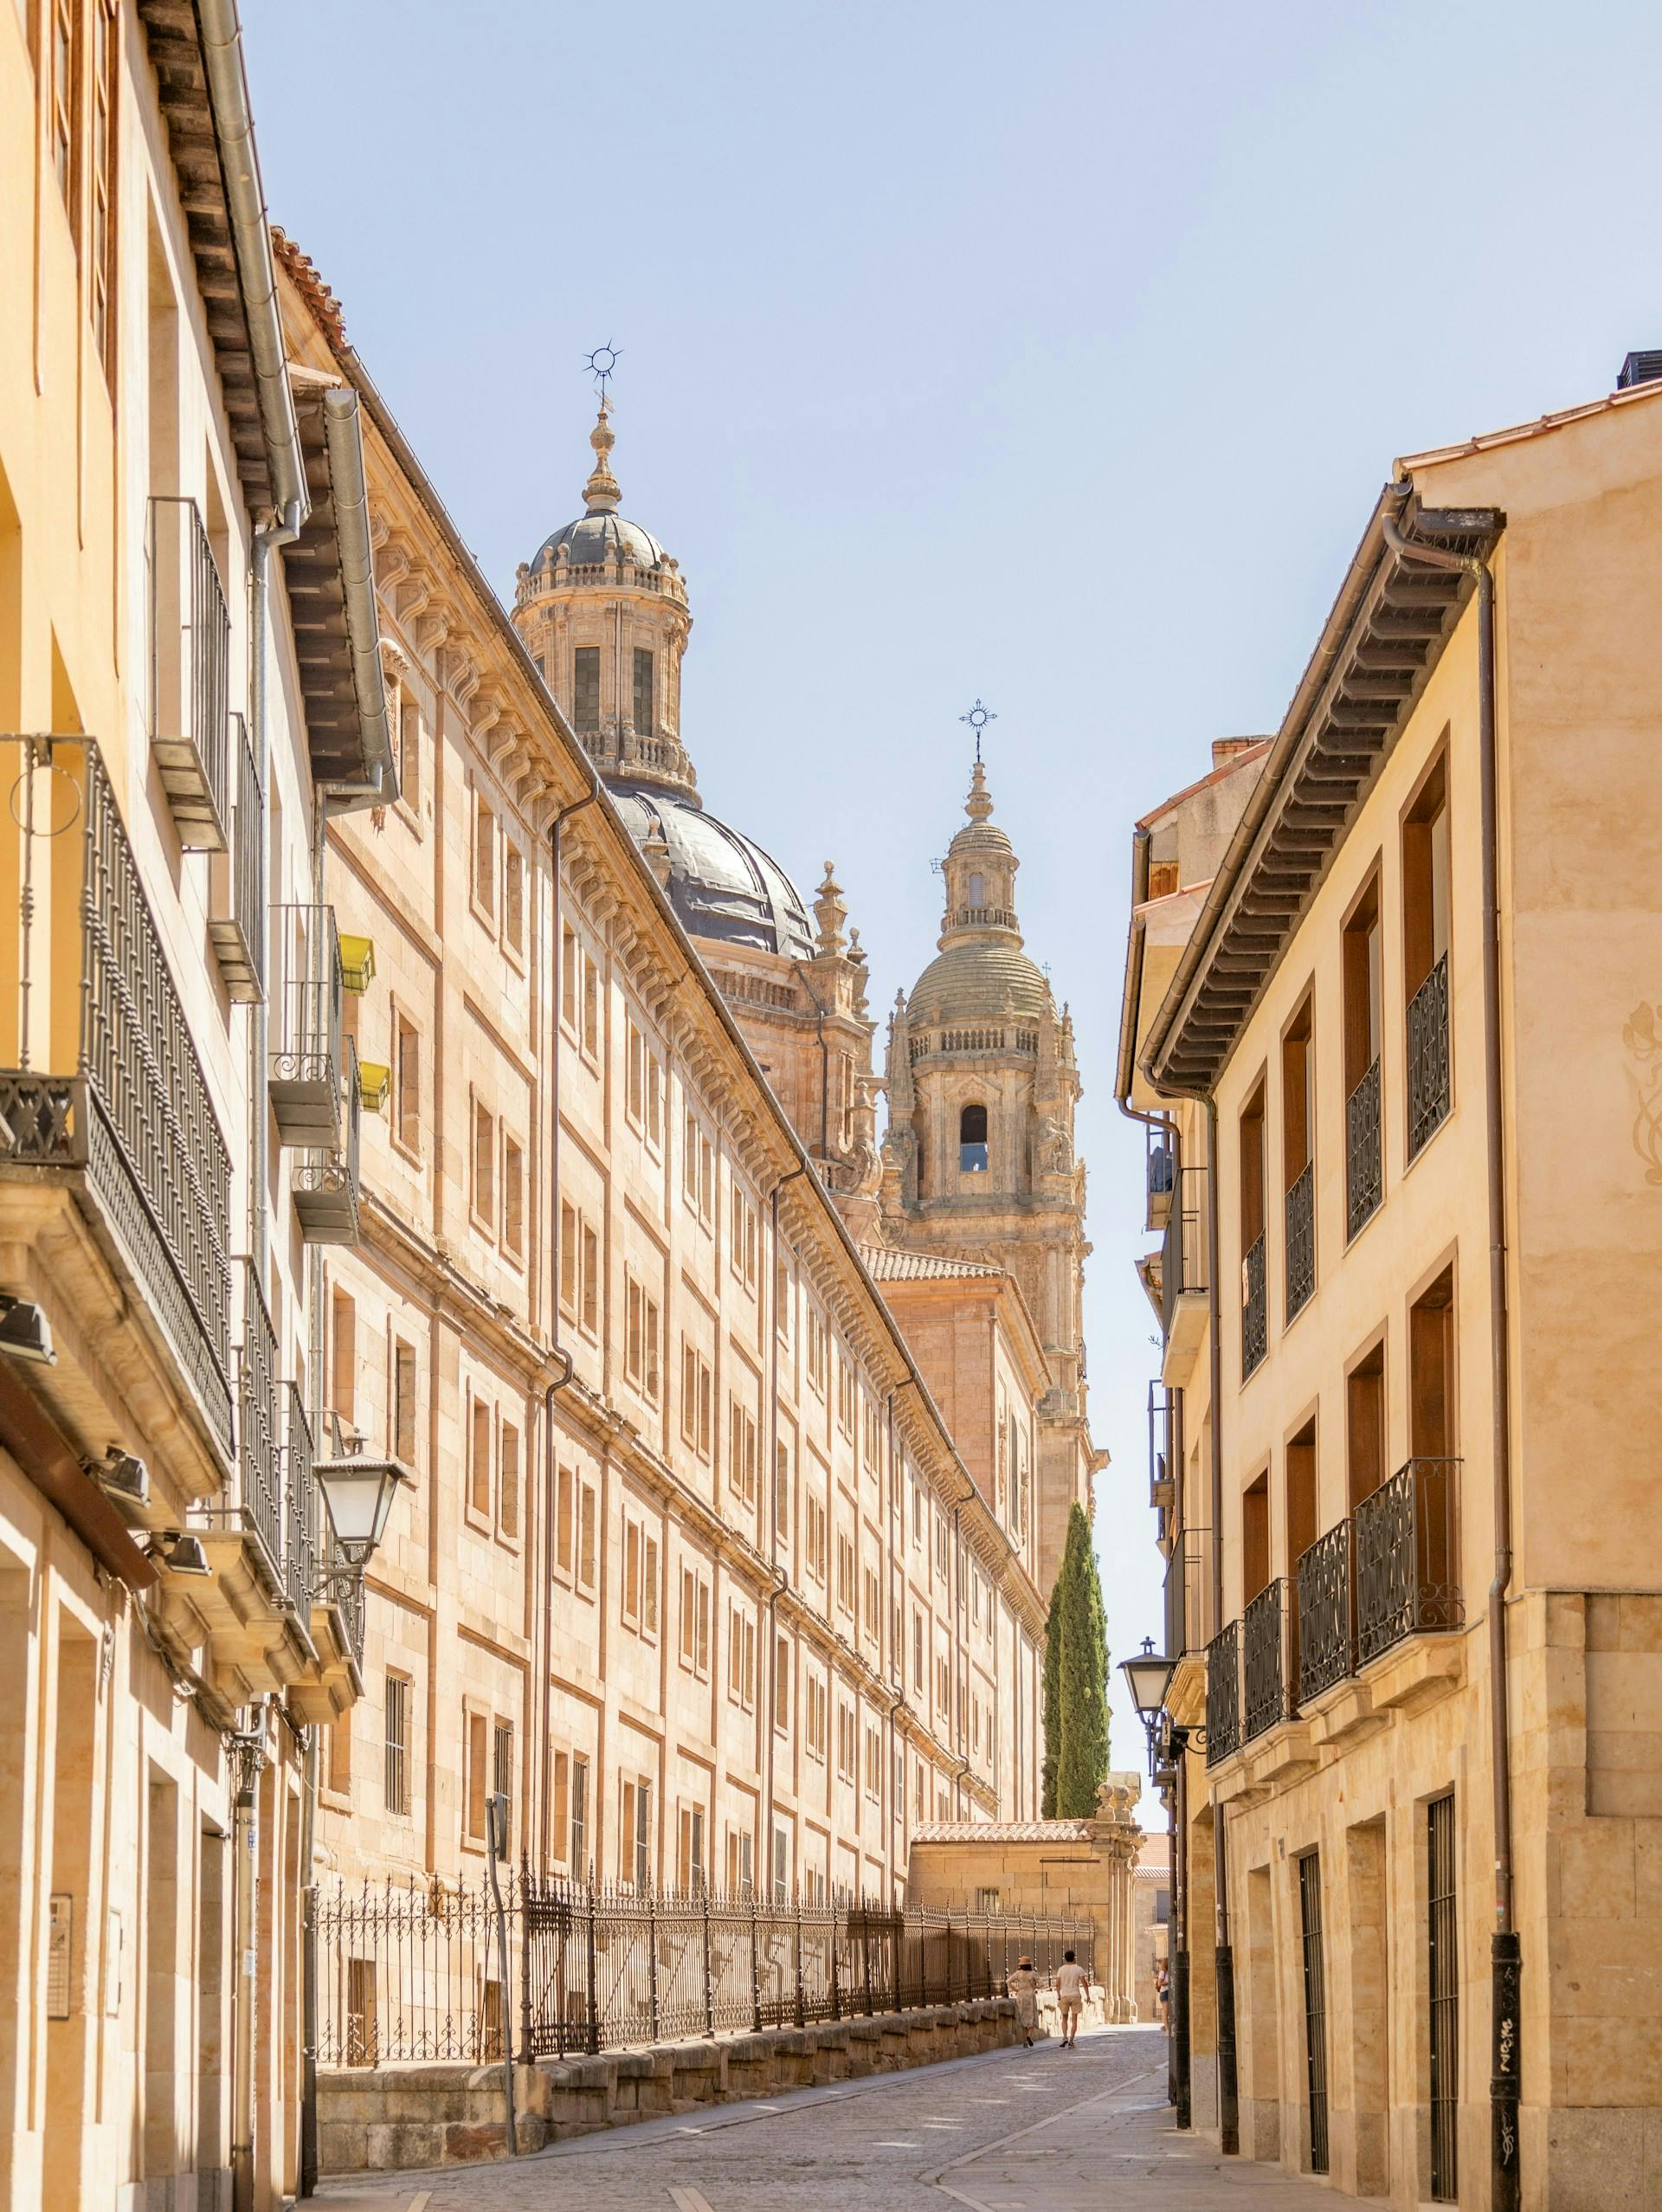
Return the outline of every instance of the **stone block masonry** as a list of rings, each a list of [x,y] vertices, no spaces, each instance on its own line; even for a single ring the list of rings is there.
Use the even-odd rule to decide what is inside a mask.
[[[1012,2002],[1000,1998],[564,2060],[545,2060],[514,2069],[517,2136],[522,2154],[566,2138],[714,2105],[932,2064],[1009,2047],[1021,2040]],[[328,2176],[500,2160],[508,2154],[501,2065],[414,2062],[378,2067],[319,2071],[320,2170]]]

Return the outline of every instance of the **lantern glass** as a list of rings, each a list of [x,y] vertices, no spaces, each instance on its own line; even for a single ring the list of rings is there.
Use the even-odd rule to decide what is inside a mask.
[[[409,1478],[393,1461],[356,1457],[318,1462],[313,1469],[336,1541],[358,1564],[367,1560],[380,1545],[399,1484]]]
[[[1161,1711],[1175,1667],[1175,1661],[1154,1652],[1151,1640],[1145,1638],[1142,1653],[1121,1662],[1121,1670],[1125,1678],[1137,1712],[1146,1725]]]

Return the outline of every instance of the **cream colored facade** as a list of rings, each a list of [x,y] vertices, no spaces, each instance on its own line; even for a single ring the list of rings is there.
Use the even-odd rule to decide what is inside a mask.
[[[0,1630],[10,1690],[0,1777],[0,2204],[59,2212],[278,2206],[296,2183],[305,1728],[349,1706],[359,1682],[345,1619],[320,1583],[304,1409],[308,1266],[295,1202],[319,1155],[294,1148],[267,1102],[285,1021],[274,987],[286,913],[316,900],[308,829],[323,779],[367,781],[381,728],[378,696],[359,703],[334,647],[310,635],[312,609],[338,620],[340,655],[373,648],[372,606],[345,590],[338,519],[323,495],[325,423],[293,402],[283,371],[233,6],[66,3],[0,12],[0,891],[10,918],[0,967],[0,1280],[12,1325],[39,1312],[56,1355],[51,1364],[0,1352]],[[358,435],[350,410],[331,419],[336,497],[347,498]],[[328,1056],[310,1074],[324,1118],[344,1112],[341,1062]]]
[[[1221,2022],[1214,1938],[1233,1957],[1240,2152],[1298,2169],[1318,2164],[1324,2067],[1328,2163],[1337,2183],[1401,2204],[1645,2207],[1662,2197],[1657,2115],[1661,2106],[1662,1576],[1649,1463],[1659,1238],[1655,1136],[1656,731],[1662,675],[1647,580],[1662,510],[1662,387],[1650,383],[1565,416],[1398,465],[1279,738],[1224,770],[1237,826],[1220,859],[1193,792],[1150,820],[1133,931],[1122,1079],[1138,1107],[1169,1110],[1181,1164],[1207,1165],[1206,1093],[1216,1102],[1217,1345],[1204,1289],[1172,1295],[1173,1235],[1150,1274],[1166,1293],[1166,1381],[1179,1391],[1175,1449],[1155,1475],[1174,1582],[1172,1718],[1207,1731],[1177,1777],[1195,2125],[1227,2127],[1227,1988]],[[1492,696],[1498,995],[1486,991],[1485,729]],[[1501,1661],[1511,1885],[1497,1898],[1499,1799],[1491,1750]],[[1516,1931],[1520,1995],[1491,1976],[1491,1930]],[[1478,571],[1494,590],[1493,693],[1487,693]],[[1308,1962],[1324,1973],[1325,2022],[1307,2019]],[[1182,1179],[1171,1203],[1203,1225],[1208,1196]]]
[[[837,1202],[748,1049],[745,1025],[687,939],[628,790],[614,803],[345,344],[337,307],[303,256],[283,248],[285,311],[296,357],[364,394],[383,651],[400,739],[401,799],[331,834],[344,929],[373,941],[374,979],[356,1009],[358,1050],[387,1100],[364,1124],[362,1243],[330,1263],[328,1391],[345,1434],[409,1462],[416,1486],[370,1576],[363,1703],[336,1732],[324,1775],[321,1862],[345,1874],[481,1873],[486,1791],[512,1798],[512,1849],[540,1867],[634,1883],[900,1893],[911,1835],[920,1821],[1036,1811],[1044,1607],[1022,1545],[983,1499],[841,1220]]]

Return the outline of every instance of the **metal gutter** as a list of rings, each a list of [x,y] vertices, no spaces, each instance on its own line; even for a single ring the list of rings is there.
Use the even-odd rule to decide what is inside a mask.
[[[298,425],[290,390],[267,216],[260,174],[242,44],[242,33],[236,0],[196,0],[212,125],[225,189],[239,286],[248,329],[261,425],[270,464],[275,507],[287,519],[297,505],[302,521],[310,506]]]
[[[366,772],[362,783],[324,785],[325,814],[335,815],[392,802],[397,796],[397,781],[382,667],[358,393],[345,386],[332,386],[322,392],[323,419],[355,695]]]

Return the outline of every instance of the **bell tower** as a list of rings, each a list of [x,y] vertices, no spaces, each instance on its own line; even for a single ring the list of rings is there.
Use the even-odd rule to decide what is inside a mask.
[[[888,1126],[882,1146],[881,1216],[886,1243],[918,1252],[995,1264],[1015,1277],[1037,1325],[1051,1378],[1038,1409],[1037,1556],[1041,1588],[1048,1590],[1060,1563],[1068,1512],[1075,1500],[1091,1511],[1093,1473],[1106,1461],[1089,1438],[1082,1318],[1085,1171],[1073,1148],[1075,1108],[1080,1092],[1071,1016],[1056,1006],[1046,976],[1025,951],[1014,900],[1018,860],[1008,835],[995,823],[984,765],[976,758],[961,827],[942,862],[945,901],[937,955],[890,1019],[887,1061]]]

